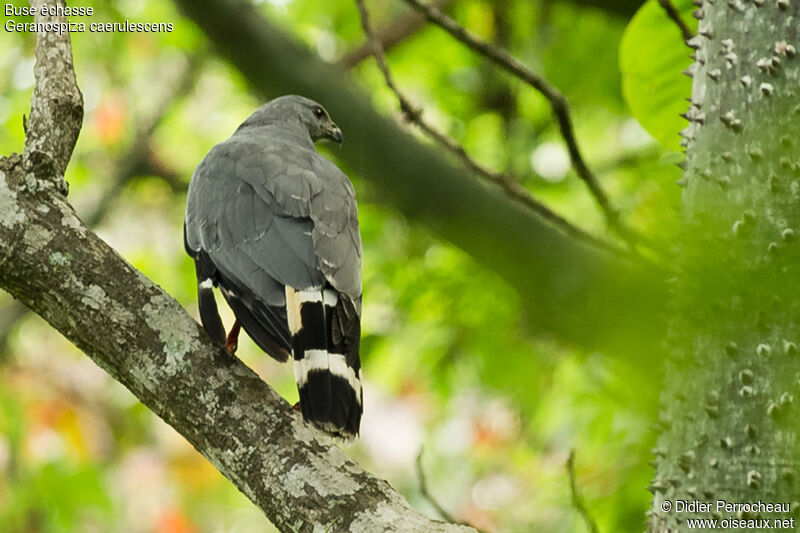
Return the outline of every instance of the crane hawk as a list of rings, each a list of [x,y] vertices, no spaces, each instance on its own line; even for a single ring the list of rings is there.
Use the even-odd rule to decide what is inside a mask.
[[[223,344],[227,340],[211,287],[218,287],[237,318],[227,342],[228,350],[234,352],[240,324],[260,348],[279,361],[286,361],[292,355],[303,417],[333,435],[351,439],[358,434],[362,409],[362,396],[359,351],[361,303],[361,243],[354,190],[347,176],[315,150],[314,141],[325,138],[341,143],[342,133],[322,106],[306,98],[293,95],[276,98],[258,109],[240,125],[229,139],[213,147],[196,168],[189,184],[184,226],[185,251],[195,260],[201,321],[211,337]]]

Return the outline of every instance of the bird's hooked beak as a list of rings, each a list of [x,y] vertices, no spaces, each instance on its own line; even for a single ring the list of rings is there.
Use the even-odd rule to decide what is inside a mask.
[[[331,122],[326,132],[326,137],[336,142],[341,146],[343,142],[343,136],[341,130],[335,123]]]

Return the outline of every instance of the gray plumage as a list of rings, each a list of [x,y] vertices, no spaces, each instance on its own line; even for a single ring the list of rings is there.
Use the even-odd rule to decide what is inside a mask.
[[[354,191],[349,179],[332,163],[317,153],[307,127],[300,118],[301,113],[317,104],[298,96],[285,96],[265,104],[241,125],[230,139],[215,146],[196,169],[189,187],[186,215],[187,240],[190,248],[205,250],[217,266],[251,287],[268,305],[284,305],[284,290],[277,285],[289,285],[298,290],[321,286],[325,280],[355,301],[361,297],[361,245]]]
[[[361,243],[354,190],[347,176],[315,150],[314,141],[325,137],[341,142],[341,132],[319,104],[299,96],[284,96],[271,101],[254,112],[229,139],[213,147],[195,170],[188,191],[184,231],[187,252],[196,259],[199,285],[209,281],[219,287],[245,329],[263,349],[278,360],[285,360],[293,349],[293,338],[287,323],[286,286],[300,292],[331,287],[355,310],[358,321],[361,313]],[[209,303],[200,292],[201,315],[209,333],[219,339],[221,327],[214,303],[212,311],[202,309]],[[332,332],[341,338],[342,332]],[[355,356],[358,360],[356,339]]]

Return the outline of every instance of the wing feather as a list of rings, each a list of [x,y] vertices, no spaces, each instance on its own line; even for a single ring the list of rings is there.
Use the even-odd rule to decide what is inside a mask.
[[[242,324],[253,337],[259,336],[263,345],[267,336],[285,351],[290,349],[290,336],[285,309],[285,285],[300,290],[323,287],[328,284],[360,304],[361,288],[360,264],[361,248],[355,200],[349,180],[340,170],[313,150],[282,143],[278,134],[258,141],[235,134],[231,139],[214,147],[197,168],[190,184],[186,215],[187,247],[205,253],[220,273],[216,280],[232,307],[245,308],[251,325]]]

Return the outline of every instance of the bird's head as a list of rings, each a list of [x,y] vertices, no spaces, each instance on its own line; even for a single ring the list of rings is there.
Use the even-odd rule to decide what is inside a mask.
[[[286,95],[272,100],[260,108],[245,124],[258,116],[264,121],[285,120],[298,120],[307,130],[313,142],[322,139],[329,139],[341,144],[343,140],[341,129],[332,121],[330,116],[323,106],[312,100],[298,95]]]

